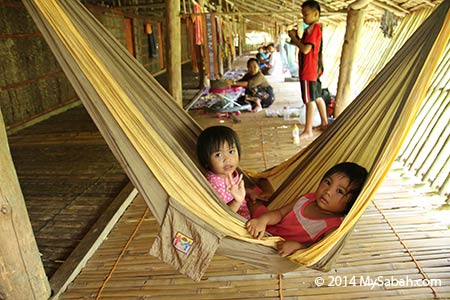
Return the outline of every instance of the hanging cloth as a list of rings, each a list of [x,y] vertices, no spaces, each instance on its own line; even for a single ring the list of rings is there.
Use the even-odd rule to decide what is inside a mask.
[[[202,45],[203,43],[204,36],[203,31],[203,26],[202,15],[194,15],[195,38],[195,44],[198,45]],[[203,13],[199,4],[195,2],[194,5],[194,14],[198,14]]]

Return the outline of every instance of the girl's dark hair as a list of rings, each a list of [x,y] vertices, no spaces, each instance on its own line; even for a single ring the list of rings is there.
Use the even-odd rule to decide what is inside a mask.
[[[213,126],[207,128],[202,132],[198,138],[197,143],[197,156],[200,163],[203,167],[209,168],[210,155],[217,150],[226,142],[230,147],[234,145],[237,148],[239,157],[240,158],[241,151],[239,138],[236,132],[232,129],[226,126]]]
[[[325,178],[337,173],[341,173],[348,177],[350,182],[349,186],[353,189],[347,191],[347,194],[351,194],[351,197],[347,203],[345,213],[348,213],[355,202],[361,191],[366,180],[368,173],[366,169],[353,162],[344,162],[338,164],[334,166],[326,172],[322,179],[322,182]]]
[[[316,1],[312,0],[307,0],[309,1],[305,1],[301,6],[302,8],[307,7],[311,8],[312,9],[317,10],[319,13],[320,16],[321,10],[320,4]]]

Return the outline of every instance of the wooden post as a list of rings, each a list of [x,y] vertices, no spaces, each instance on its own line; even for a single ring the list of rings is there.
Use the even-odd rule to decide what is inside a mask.
[[[209,70],[209,63],[208,42],[207,44],[208,38],[208,33],[206,21],[206,16],[207,15],[203,14],[200,16],[201,20],[203,37],[203,43],[199,47],[200,54],[201,60],[200,59],[201,65],[201,70],[199,75],[200,79],[200,86],[201,88],[209,86],[209,81],[210,77]],[[198,0],[198,4],[200,8],[200,12],[205,12],[205,7],[204,0]]]
[[[237,53],[236,54],[237,56],[241,56],[242,54],[242,18],[243,20],[242,15],[238,15],[236,19],[237,20],[235,24],[236,24],[236,32],[238,39],[237,43],[238,49]]]
[[[232,62],[234,62],[235,61],[237,56],[239,55],[237,51],[236,53],[235,41],[235,37],[237,33],[235,29],[236,25],[236,21],[233,15],[231,18],[231,39],[232,57]]]
[[[0,111],[0,223],[0,299],[20,299],[41,300],[48,299],[51,293],[49,282],[45,273],[31,225],[10,152],[3,118]]]
[[[176,103],[183,107],[182,91],[181,52],[181,32],[180,9],[180,0],[166,0],[166,16],[167,32],[166,36],[167,44],[167,62],[168,84],[168,91],[173,97]]]
[[[218,71],[220,75],[221,78],[224,73],[224,67],[223,63],[224,57],[223,53],[224,45],[223,26],[223,16],[219,15],[217,18],[217,22],[221,25],[217,29],[221,31],[219,33],[218,31],[218,36],[222,37],[222,39],[218,41],[218,53],[217,57],[218,61]],[[219,0],[218,11],[220,13],[222,13],[222,0]]]
[[[245,18],[243,15],[239,15],[239,24],[238,22],[239,30],[239,54],[240,56],[244,54],[244,50],[246,42],[245,22]]]
[[[340,62],[340,68],[339,75],[336,98],[335,113],[334,111],[336,117],[348,106],[351,101],[352,89],[352,78],[359,49],[364,20],[365,11],[364,9],[356,10],[349,8],[347,15],[347,20],[346,31],[343,46]]]
[[[165,62],[164,53],[165,43],[163,37],[162,23],[158,21],[157,25],[158,33],[159,51],[159,58],[160,70],[164,69],[165,67]]]

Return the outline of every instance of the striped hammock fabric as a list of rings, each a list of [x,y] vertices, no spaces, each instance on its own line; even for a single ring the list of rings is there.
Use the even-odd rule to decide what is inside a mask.
[[[345,239],[364,211],[389,170],[414,120],[429,85],[433,72],[450,36],[449,1],[444,1],[421,26],[366,88],[325,132],[305,149],[284,163],[258,174],[249,174],[255,178],[267,178],[276,190],[271,208],[277,208],[315,188],[315,184],[330,167],[342,161],[353,161],[369,169],[369,178],[360,196],[340,227],[316,244],[306,249],[297,251],[287,259],[279,256],[273,247],[279,237],[268,237],[262,240],[254,240],[245,229],[243,219],[231,212],[219,199],[206,180],[195,158],[195,144],[201,129],[182,108],[176,105],[169,94],[157,82],[113,37],[80,2],[72,0],[24,0],[25,5],[57,58],[61,66],[101,133],[133,183],[144,198],[158,222],[163,223],[170,198],[211,231],[219,232],[222,237],[217,253],[242,260],[271,272],[283,272],[295,269],[300,264],[319,269],[328,269],[343,245]]]

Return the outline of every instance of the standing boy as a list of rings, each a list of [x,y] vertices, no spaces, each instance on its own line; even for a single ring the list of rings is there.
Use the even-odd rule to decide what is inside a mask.
[[[292,41],[299,49],[299,76],[303,103],[306,105],[306,121],[305,128],[300,138],[309,138],[313,136],[312,125],[314,114],[314,101],[316,102],[321,119],[321,129],[325,129],[328,124],[325,102],[320,98],[321,92],[321,87],[319,79],[322,69],[319,65],[319,56],[322,40],[322,33],[321,24],[318,23],[320,16],[320,7],[319,3],[313,0],[308,0],[302,4],[302,10],[303,20],[308,26],[305,30],[301,39],[297,35],[297,30],[290,30],[288,33]]]

